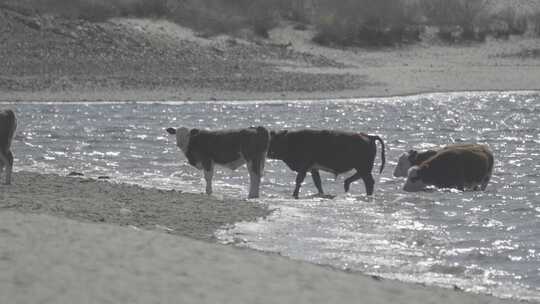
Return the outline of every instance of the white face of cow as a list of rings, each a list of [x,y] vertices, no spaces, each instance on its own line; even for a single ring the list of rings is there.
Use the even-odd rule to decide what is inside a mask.
[[[190,137],[190,131],[188,128],[182,127],[177,129],[176,130],[176,137],[177,145],[186,155]]]
[[[408,171],[412,166],[413,164],[409,161],[410,153],[408,152],[404,152],[399,158],[398,163],[395,168],[393,175],[395,177],[407,177]]]
[[[427,185],[423,182],[419,175],[419,167],[417,166],[412,166],[408,171],[407,179],[403,187],[403,190],[409,192],[415,192],[423,190]]]

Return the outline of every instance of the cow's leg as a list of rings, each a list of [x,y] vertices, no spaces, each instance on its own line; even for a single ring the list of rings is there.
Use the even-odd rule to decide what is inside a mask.
[[[300,188],[302,183],[304,180],[307,173],[307,170],[299,170],[296,179],[296,185],[293,193],[293,197],[297,199],[298,199],[299,193]]]
[[[5,184],[8,185],[12,184],[11,183],[11,179],[13,167],[13,161],[14,161],[12,152],[10,151],[8,151],[7,158],[8,162],[6,166],[6,180]]]
[[[4,167],[8,169],[6,170],[9,171],[9,157],[8,159],[9,150],[8,152],[0,151],[0,178],[4,170]],[[8,184],[7,179],[7,171],[6,173],[6,179],[5,184]]]
[[[363,174],[362,178],[364,182],[366,190],[366,192],[368,196],[373,194],[374,190],[374,186],[375,182],[373,177],[371,173],[368,173],[364,175]]]
[[[203,162],[204,177],[206,182],[206,193],[207,195],[211,195],[212,193],[212,181],[214,170],[213,165],[214,164],[210,161],[206,162]]]
[[[359,172],[357,170],[357,172],[345,180],[344,184],[344,188],[345,192],[348,192],[350,188],[350,184],[359,179],[363,177],[363,175]]]
[[[253,160],[247,162],[247,166],[250,178],[250,188],[248,198],[258,198],[259,196],[260,184],[262,176],[262,173],[264,169],[264,157],[263,159]]]
[[[485,191],[486,188],[489,183],[491,176],[492,172],[490,171],[484,178],[482,181],[482,182],[480,187],[482,191]]]
[[[485,191],[486,188],[489,183],[490,179],[490,176],[486,176],[482,182],[480,188],[483,191]]]
[[[2,155],[1,157],[2,152],[0,152],[0,178],[1,178],[4,168],[5,165],[2,159]]]
[[[311,175],[315,185],[318,191],[318,194],[322,196],[324,193],[322,187],[321,178],[318,170],[316,169],[312,169],[311,171]]]

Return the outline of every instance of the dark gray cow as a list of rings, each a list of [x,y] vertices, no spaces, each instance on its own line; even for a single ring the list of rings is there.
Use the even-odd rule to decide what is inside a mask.
[[[385,152],[384,143],[380,137],[365,134],[340,131],[318,130],[307,130],[289,131],[285,130],[277,132],[271,132],[271,140],[268,158],[283,160],[290,169],[297,172],[296,185],[292,196],[298,198],[300,187],[308,171],[310,171],[314,182],[320,195],[324,195],[319,170],[325,171],[338,175],[356,168],[356,173],[345,180],[344,185],[345,192],[348,192],[351,183],[362,178],[366,188],[367,195],[372,195],[375,182],[371,173],[376,155],[376,139],[380,142],[382,147],[381,154],[382,161],[380,172],[382,172],[385,162]]]
[[[476,189],[479,185],[481,190],[485,190],[490,180],[493,168],[494,159],[492,153],[486,145],[471,144],[469,145],[458,145],[445,147],[419,165],[414,166],[409,169],[407,180],[402,190],[411,192],[420,191],[429,185],[433,185],[439,188],[455,188],[462,191],[466,188]]]
[[[206,182],[206,192],[208,195],[212,194],[212,180],[215,164],[234,170],[246,163],[250,177],[250,188],[248,198],[254,198],[259,197],[259,190],[270,139],[269,131],[262,127],[254,127],[245,129],[212,131],[195,129],[181,128],[176,129],[168,127],[167,132],[176,136],[177,146],[181,149],[191,165],[203,171]]]
[[[393,173],[394,177],[407,177],[409,169],[413,166],[417,166],[431,157],[438,153],[436,150],[428,150],[423,152],[419,152],[415,150],[410,150],[407,152],[403,153],[400,157]],[[474,144],[453,144],[451,145],[447,145],[441,149],[450,149],[460,147],[474,146]]]
[[[7,185],[11,184],[11,178],[13,166],[13,155],[11,151],[11,145],[14,134],[17,127],[17,121],[15,115],[13,111],[8,109],[9,110],[1,110],[0,113],[0,176],[5,168],[6,170],[5,184]]]

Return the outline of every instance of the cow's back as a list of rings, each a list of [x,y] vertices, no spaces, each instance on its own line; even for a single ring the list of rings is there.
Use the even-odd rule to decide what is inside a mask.
[[[486,146],[482,145],[461,145],[457,147],[441,149],[438,153],[427,160],[421,165],[426,171],[425,175],[427,179],[435,185],[441,187],[450,187],[463,182],[466,184],[476,184],[481,182],[487,174],[490,174],[493,166],[493,158],[492,154]],[[464,181],[460,180],[464,177]]]
[[[214,131],[200,130],[199,133],[190,138],[188,149],[190,153],[211,159],[219,164],[225,164],[237,160],[242,157],[248,160],[257,155],[264,153],[268,150],[269,140],[269,133],[265,128],[260,127],[256,128],[251,128],[235,130],[226,130]]]
[[[3,149],[5,151],[9,150],[11,143],[16,127],[16,120],[15,115],[13,111],[8,109],[9,110],[4,110],[0,111],[0,149]]]
[[[474,183],[482,181],[486,175],[490,175],[493,168],[494,159],[492,154],[490,150],[484,145],[475,145],[474,147],[470,147],[466,153],[464,149],[465,174],[466,182],[470,183]]]
[[[350,170],[354,168],[360,168],[371,171],[375,157],[376,147],[367,135],[340,131],[314,130],[302,130],[298,131],[290,131],[287,135],[289,149],[287,158],[291,161],[304,165],[306,162],[310,165],[316,164],[324,168],[329,168],[335,170],[335,173],[342,173]]]

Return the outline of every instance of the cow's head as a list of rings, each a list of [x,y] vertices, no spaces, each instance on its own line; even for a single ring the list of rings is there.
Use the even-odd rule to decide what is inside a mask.
[[[422,178],[422,167],[416,166],[412,166],[408,171],[407,175],[407,179],[403,187],[403,190],[409,192],[415,192],[423,190],[427,185],[428,184],[425,184]]]
[[[395,177],[407,177],[408,170],[415,164],[416,159],[418,152],[414,150],[410,150],[410,151],[403,153],[399,158],[398,163],[393,173],[394,178]]]
[[[171,128],[167,128],[167,132],[172,135],[176,135],[176,143],[179,148],[185,153],[187,153],[187,150],[190,138],[191,131],[197,130],[195,129],[191,130],[187,128],[183,127],[177,129]]]
[[[277,132],[273,131],[270,132],[270,144],[268,152],[268,157],[272,159],[280,159],[286,156],[288,149],[287,134],[287,130]]]

